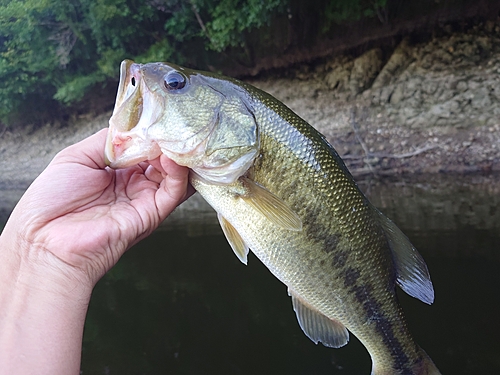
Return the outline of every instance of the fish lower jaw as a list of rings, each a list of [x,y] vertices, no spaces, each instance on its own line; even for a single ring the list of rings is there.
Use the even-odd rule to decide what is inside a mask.
[[[108,166],[113,169],[121,169],[130,167],[142,162],[146,160],[149,160],[145,157],[138,157],[134,159],[129,159],[125,161],[123,161],[109,162]]]
[[[136,137],[130,136],[117,135],[107,142],[105,152],[105,158],[107,163],[110,167],[115,169],[122,168],[126,168],[137,164],[143,161],[155,159],[161,155],[161,150],[157,143],[153,141],[143,140]]]

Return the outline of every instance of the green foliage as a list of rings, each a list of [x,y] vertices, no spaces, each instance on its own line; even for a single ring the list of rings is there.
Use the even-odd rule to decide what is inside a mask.
[[[48,15],[44,1],[39,1],[27,12],[22,1],[16,1],[2,0],[0,14],[0,26],[1,30],[0,39],[0,78],[2,82],[2,89],[0,93],[0,116],[5,117],[17,108],[25,97],[32,91],[32,87],[38,86],[42,90],[48,90],[46,76],[43,72],[46,67],[54,64],[56,52],[52,44],[47,44],[50,35],[43,25],[47,22]],[[37,51],[32,46],[36,44],[45,47]]]
[[[371,17],[377,14],[378,11],[386,6],[387,0],[339,0],[327,2],[325,10],[325,24],[324,29],[328,29],[332,23],[339,23],[345,21],[349,21],[358,20],[364,17]]]
[[[269,25],[275,12],[283,12],[286,2],[279,0],[270,0],[266,1],[256,0],[249,0],[245,1],[237,0],[222,0],[213,8],[209,9],[209,17],[212,21],[207,23],[206,27],[210,43],[210,47],[219,52],[223,51],[226,47],[242,47],[245,43],[245,32],[254,28],[258,28],[264,25]]]
[[[86,91],[93,87],[96,83],[104,81],[104,75],[98,73],[88,74],[90,75],[77,76],[60,86],[57,90],[53,97],[57,100],[65,104],[69,104],[82,99]]]
[[[127,57],[141,62],[152,61],[174,61],[180,64],[195,65],[202,68],[213,64],[212,59],[217,53],[244,49],[248,41],[248,35],[257,30],[270,30],[270,25],[279,17],[286,18],[297,6],[296,0],[148,0],[0,0],[0,79],[2,83],[0,94],[0,122],[8,123],[27,115],[30,108],[49,109],[52,114],[64,112],[66,106],[76,103],[110,81],[117,81],[119,62]],[[381,7],[385,5],[386,0],[312,0],[316,7],[324,10],[324,24],[373,15]],[[273,36],[262,32],[260,40],[269,40]]]

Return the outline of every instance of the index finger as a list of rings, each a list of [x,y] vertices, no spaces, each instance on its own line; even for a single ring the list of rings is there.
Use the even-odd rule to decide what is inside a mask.
[[[108,128],[105,128],[75,144],[68,147],[58,153],[54,159],[54,163],[62,162],[66,163],[67,162],[77,163],[98,169],[105,169],[106,165],[104,153],[105,144],[108,131]]]

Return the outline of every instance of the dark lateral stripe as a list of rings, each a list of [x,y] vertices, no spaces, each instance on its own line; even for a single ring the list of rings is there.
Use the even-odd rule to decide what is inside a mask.
[[[348,253],[339,249],[334,255],[332,259],[332,264],[334,268],[342,268],[346,265],[348,258]]]
[[[358,270],[351,268],[349,268],[346,270],[344,282],[345,287],[352,288],[354,287],[358,280],[360,276],[360,272]]]
[[[371,285],[353,285],[349,288],[354,294],[358,302],[362,305],[365,312],[369,319],[374,322],[375,328],[380,334],[385,345],[389,350],[394,360],[395,368],[402,375],[413,375],[411,368],[411,363],[401,344],[394,334],[394,329],[388,318],[384,315],[382,307],[373,296],[373,291]],[[347,287],[352,283],[354,279],[358,280],[359,276],[354,269],[346,273],[346,278],[344,282]]]

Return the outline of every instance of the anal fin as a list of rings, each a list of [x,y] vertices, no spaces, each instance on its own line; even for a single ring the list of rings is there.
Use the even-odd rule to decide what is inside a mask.
[[[347,344],[349,340],[349,332],[340,322],[334,319],[331,319],[309,306],[289,290],[289,293],[292,299],[292,303],[300,326],[306,335],[308,337],[316,344],[319,342],[328,347],[338,348]]]

